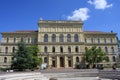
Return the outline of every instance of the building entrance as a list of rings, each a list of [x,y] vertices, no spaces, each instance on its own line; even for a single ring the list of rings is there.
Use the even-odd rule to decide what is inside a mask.
[[[62,57],[60,57],[60,67],[64,67],[64,58]]]

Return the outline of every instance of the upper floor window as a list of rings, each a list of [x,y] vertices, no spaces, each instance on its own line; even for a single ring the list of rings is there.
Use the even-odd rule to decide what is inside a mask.
[[[74,37],[74,42],[79,42],[78,34],[75,34]]]
[[[4,57],[4,63],[7,63],[7,57]]]
[[[30,43],[30,38],[28,38],[28,43]]]
[[[111,38],[110,37],[110,42],[113,43],[113,39]]]
[[[52,50],[52,52],[55,53],[55,47],[53,45]]]
[[[54,34],[52,34],[52,42],[56,42],[56,35]]]
[[[34,39],[34,43],[37,43],[38,42],[36,36]]]
[[[71,35],[69,33],[67,36],[67,42],[71,42]]]
[[[71,53],[71,48],[72,47],[68,46],[68,52]]]
[[[87,43],[87,39],[85,37],[85,43]]]
[[[60,46],[60,52],[63,53],[63,48],[64,47]]]
[[[108,53],[108,49],[109,48],[105,47],[105,52]]]
[[[78,46],[75,47],[75,52],[78,53],[79,51]]]
[[[48,34],[45,34],[44,37],[44,42],[48,42]]]
[[[111,57],[113,58],[113,62],[117,61],[116,60],[115,56]]]
[[[16,43],[16,39],[15,37],[13,42]]]
[[[63,42],[64,41],[64,37],[63,34],[60,34],[59,38],[59,42]]]
[[[44,50],[44,52],[47,53],[48,51],[47,47],[45,45]]]
[[[9,38],[7,36],[7,41],[5,42],[9,43]]]
[[[13,53],[15,53],[15,47],[13,47],[12,50]]]
[[[106,43],[106,38],[104,38],[104,43]]]
[[[21,42],[24,42],[23,36],[21,39]]]
[[[100,43],[100,38],[98,38],[98,43]]]
[[[7,55],[8,51],[8,47],[5,47],[5,52]]]
[[[112,54],[114,54],[114,47],[111,47]]]
[[[91,43],[93,43],[94,42],[92,37],[91,39]]]

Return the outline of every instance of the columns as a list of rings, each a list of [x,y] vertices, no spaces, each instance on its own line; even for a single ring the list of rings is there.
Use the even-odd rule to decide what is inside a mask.
[[[56,64],[57,66],[55,67],[60,68],[60,57],[58,55],[56,59],[57,59],[56,62],[57,60]]]
[[[66,55],[64,58],[64,64],[65,66],[63,67],[68,68],[68,57]]]
[[[76,56],[73,56],[73,68],[75,68],[76,58]]]

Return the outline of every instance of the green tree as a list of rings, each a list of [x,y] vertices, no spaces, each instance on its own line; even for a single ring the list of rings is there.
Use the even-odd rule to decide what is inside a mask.
[[[32,46],[26,47],[25,43],[21,42],[22,43],[18,43],[18,48],[14,54],[13,52],[13,56],[14,60],[12,62],[11,68],[13,69],[17,69],[21,71],[22,70],[29,69],[33,70],[33,69],[37,68],[38,65],[40,65],[41,61],[40,57],[39,59],[37,54],[39,51],[39,50],[37,46]]]
[[[86,52],[85,53],[85,57],[86,61],[89,65],[93,67],[96,66],[96,63],[104,62],[102,61],[107,59],[107,58],[105,51],[104,53],[101,48],[91,47],[93,48],[87,49],[89,48],[85,48]]]
[[[16,69],[21,71],[22,70],[28,69],[30,65],[29,63],[32,59],[31,60],[31,56],[28,52],[28,50],[26,46],[23,42],[19,43],[18,44],[18,48],[15,53],[12,54],[14,59],[13,61],[12,59],[12,63],[11,68]],[[28,63],[28,61],[29,61],[29,62]]]
[[[40,58],[38,58],[38,53],[39,51],[38,46],[31,46],[27,47],[27,48],[29,52],[30,55],[31,53],[32,59],[32,61],[28,64],[32,65],[29,67],[32,69],[38,68],[36,67],[42,63],[42,62]]]

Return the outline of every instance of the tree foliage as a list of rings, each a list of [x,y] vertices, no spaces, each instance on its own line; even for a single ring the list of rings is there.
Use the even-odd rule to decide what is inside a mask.
[[[37,67],[38,64],[39,66],[40,62],[40,61],[37,54],[39,51],[38,47],[36,46],[32,46],[26,47],[26,45],[22,42],[20,43],[18,43],[18,48],[14,54],[13,52],[13,56],[14,60],[13,58],[11,68],[13,69],[22,70],[29,69],[33,69]]]
[[[86,61],[88,64],[94,66],[92,65],[96,65],[96,63],[104,62],[102,61],[105,60],[108,58],[105,53],[106,52],[103,52],[101,48],[91,47],[93,48],[87,49],[89,48],[85,48],[86,52],[85,53],[85,57]]]

